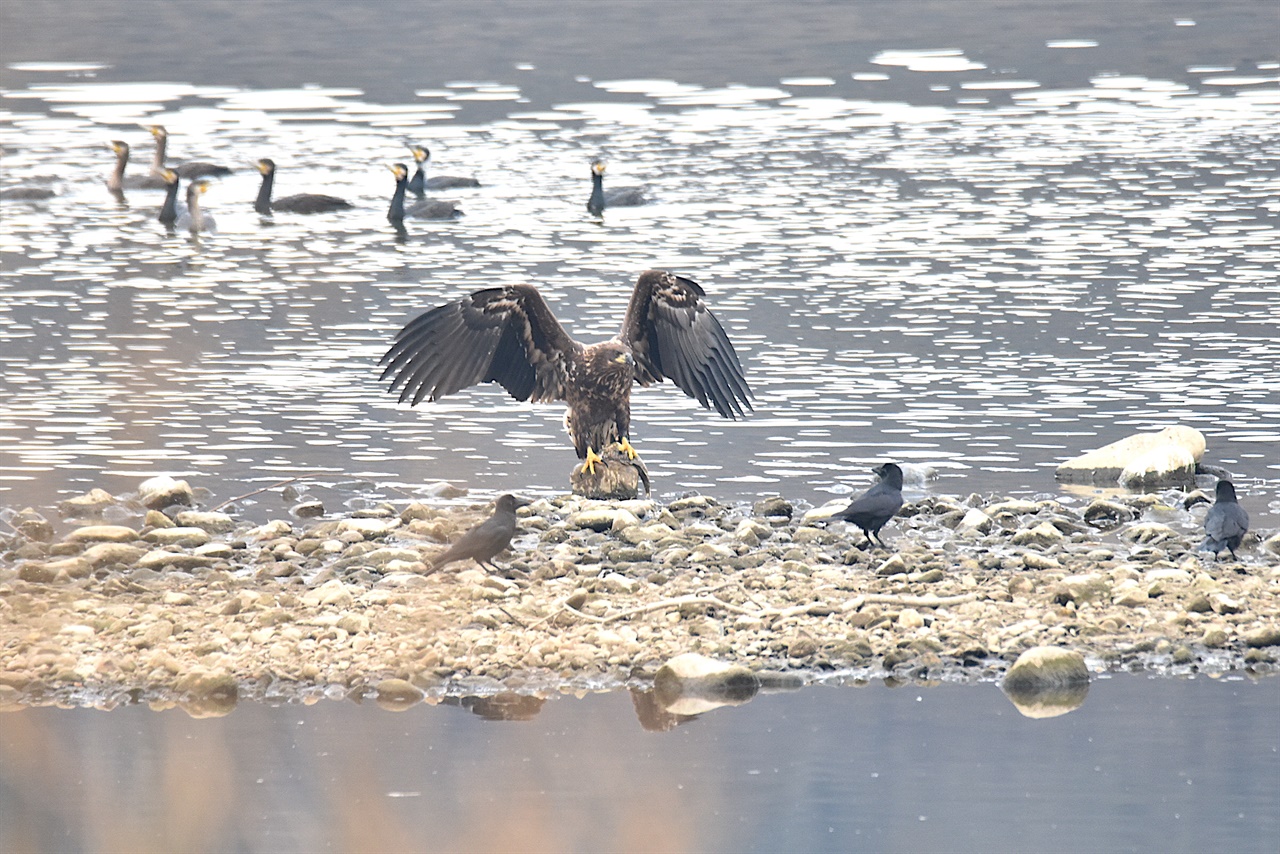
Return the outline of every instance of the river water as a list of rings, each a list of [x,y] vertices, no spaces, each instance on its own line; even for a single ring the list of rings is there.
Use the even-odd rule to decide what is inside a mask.
[[[1232,471],[1257,530],[1280,521],[1280,69],[1278,8],[1267,2],[1043,2],[559,3],[120,2],[76,4],[7,0],[0,8],[0,188],[50,186],[57,197],[36,203],[0,199],[0,507],[45,506],[98,485],[120,494],[158,472],[188,479],[214,504],[284,479],[333,510],[425,494],[442,479],[479,492],[562,492],[574,460],[557,405],[518,405],[490,386],[408,410],[379,385],[377,361],[400,325],[420,311],[486,285],[536,282],[571,333],[589,342],[613,334],[639,271],[666,267],[698,280],[736,345],[756,397],[753,416],[733,423],[706,412],[669,385],[635,392],[632,431],[662,497],[696,489],[730,502],[776,493],[813,504],[867,485],[871,466],[887,458],[920,464],[938,475],[915,491],[1073,496],[1053,481],[1059,461],[1136,431],[1189,423],[1209,437],[1206,461]],[[1123,679],[1099,682],[1083,709],[1052,721],[1022,720],[991,685],[803,692],[714,713],[662,735],[639,731],[623,694],[548,701],[531,722],[488,723],[454,709],[244,705],[224,720],[192,721],[181,712],[32,710],[4,717],[0,850],[358,849],[967,850],[1275,850],[1277,773],[1276,682]],[[219,224],[215,236],[170,235],[154,220],[159,194],[135,190],[119,205],[103,188],[113,138],[133,145],[132,173],[146,169],[152,122],[169,128],[171,159],[208,158],[236,168],[203,197]],[[449,192],[466,215],[396,233],[385,220],[392,163],[410,160],[405,142],[429,144],[437,173],[478,176],[482,188]],[[252,161],[267,155],[278,163],[277,193],[328,192],[353,201],[353,212],[260,219]],[[588,164],[608,159],[607,186],[646,185],[651,204],[588,216]],[[242,516],[279,517],[288,505],[271,492],[238,502]]]
[[[177,709],[159,712],[132,705],[111,711],[36,709],[4,716],[0,740],[0,851],[95,851],[803,851],[1270,852],[1280,831],[1275,804],[1280,786],[1280,679],[1174,679],[1125,674],[1096,681],[1078,710],[1048,720],[1023,718],[995,686],[818,686],[790,694],[767,695],[656,731],[640,697],[621,692],[513,700],[472,698],[395,713],[346,701],[285,705],[243,704],[227,717],[197,720]]]
[[[949,494],[1059,494],[1052,469],[1065,458],[1137,431],[1188,423],[1208,436],[1206,461],[1232,471],[1258,528],[1280,514],[1280,325],[1280,205],[1280,77],[1267,3],[1129,4],[1112,19],[1071,19],[1018,3],[938,4],[810,4],[751,11],[708,56],[687,55],[726,20],[694,8],[646,22],[646,4],[613,4],[598,17],[577,6],[488,4],[504,41],[477,27],[470,4],[420,13],[458,59],[451,74],[425,42],[412,49],[346,4],[310,3],[282,46],[268,37],[291,4],[183,4],[177,19],[165,3],[96,4],[58,21],[61,48],[45,41],[46,5],[8,2],[0,122],[5,185],[49,183],[54,201],[3,204],[0,353],[4,368],[0,504],[45,506],[98,484],[120,494],[156,472],[186,478],[220,501],[289,477],[332,509],[417,493],[442,479],[478,491],[562,492],[574,461],[557,404],[516,404],[494,385],[409,409],[384,392],[376,364],[397,329],[415,313],[485,285],[536,282],[572,334],[590,342],[613,334],[639,271],[667,267],[699,280],[737,347],[756,397],[754,415],[734,423],[704,411],[668,383],[633,395],[633,434],[662,496],[697,490],[731,501],[778,493],[813,504],[867,485],[871,466],[886,458],[921,464],[939,476],[928,488]],[[118,206],[103,188],[112,137],[131,142],[136,173],[150,158],[149,122],[169,127],[171,159],[204,158],[236,167],[202,198],[220,224],[216,236],[168,235],[154,219],[160,193],[134,191]],[[478,176],[483,188],[449,193],[466,212],[458,222],[412,223],[401,237],[384,221],[393,162],[408,160],[408,140],[429,143],[438,172]],[[278,161],[277,194],[319,190],[351,199],[355,211],[263,221],[252,209],[260,156]],[[592,218],[585,210],[590,159],[608,159],[607,186],[646,185],[653,203]],[[241,512],[268,516],[284,508],[272,495],[242,501]],[[634,56],[587,48],[623,35]],[[998,13],[1011,27],[994,37],[985,25]],[[351,70],[347,53],[383,58]],[[237,36],[206,46],[221,26]]]

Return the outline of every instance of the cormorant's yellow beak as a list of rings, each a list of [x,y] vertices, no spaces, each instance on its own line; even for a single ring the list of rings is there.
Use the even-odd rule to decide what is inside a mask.
[[[264,160],[260,160],[255,163],[257,169],[261,174],[266,175],[269,170]]]
[[[148,130],[154,137],[159,138],[168,134],[163,127],[156,125],[152,126],[148,126]]]
[[[398,179],[407,175],[407,169],[401,164],[396,164],[388,166],[388,167]]]

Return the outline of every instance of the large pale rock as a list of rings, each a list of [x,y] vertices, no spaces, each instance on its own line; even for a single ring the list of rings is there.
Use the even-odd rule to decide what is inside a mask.
[[[744,667],[723,662],[695,653],[686,653],[671,659],[655,674],[654,692],[660,706],[670,713],[682,715],[696,714],[727,705],[740,705],[750,700],[760,689],[760,680],[752,671]]]
[[[1069,482],[1091,483],[1120,482],[1132,489],[1152,489],[1170,486],[1184,486],[1194,482],[1195,466],[1203,456],[1206,446],[1204,435],[1191,427],[1177,425],[1157,432],[1133,435],[1061,464],[1056,471],[1057,479]]]
[[[138,488],[137,499],[143,505],[151,509],[160,509],[177,504],[191,506],[194,502],[194,492],[186,480],[177,480],[167,475],[159,475],[143,482]]]
[[[1001,685],[1003,691],[1021,714],[1033,718],[1047,718],[1064,714],[1081,706],[1087,694],[1089,685],[1089,673],[1082,654],[1057,647],[1039,646],[1026,650],[1011,667]]]

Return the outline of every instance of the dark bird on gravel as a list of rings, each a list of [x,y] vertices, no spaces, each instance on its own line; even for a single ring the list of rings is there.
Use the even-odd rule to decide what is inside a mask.
[[[616,188],[606,192],[603,187],[603,176],[606,170],[606,164],[598,159],[591,164],[592,189],[587,205],[588,211],[595,216],[600,216],[606,208],[637,206],[646,204],[643,188],[629,187]]]
[[[838,518],[856,525],[863,531],[869,543],[886,544],[879,536],[880,529],[896,514],[903,504],[902,490],[904,473],[896,463],[888,462],[874,469],[880,480],[862,495],[855,499],[843,510],[833,514],[832,518]]]
[[[498,569],[492,560],[508,547],[517,529],[516,509],[531,503],[528,499],[518,498],[510,494],[504,494],[497,499],[494,514],[488,519],[474,526],[457,539],[447,550],[432,560],[431,565],[433,571],[441,568],[450,563],[470,558],[482,567]]]
[[[1216,486],[1215,502],[1209,509],[1205,517],[1204,525],[1207,536],[1200,549],[1212,551],[1216,558],[1224,548],[1230,552],[1233,559],[1236,558],[1235,550],[1240,546],[1249,524],[1248,514],[1238,503],[1233,483],[1227,480],[1219,480]]]
[[[639,275],[618,335],[590,346],[570,337],[535,286],[524,284],[480,290],[455,302],[433,308],[405,325],[384,357],[382,379],[392,377],[390,391],[400,390],[399,401],[416,404],[426,397],[432,401],[477,383],[497,382],[517,401],[564,401],[568,408],[564,422],[578,456],[592,473],[603,449],[615,443],[633,461],[637,455],[629,440],[631,387],[635,382],[645,387],[669,377],[685,394],[724,417],[736,420],[751,409],[750,392],[736,353],[723,328],[704,302],[705,291],[694,281],[665,271],[651,270]]]

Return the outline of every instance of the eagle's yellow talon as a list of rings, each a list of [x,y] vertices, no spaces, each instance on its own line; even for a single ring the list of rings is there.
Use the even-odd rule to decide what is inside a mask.
[[[595,462],[603,462],[603,458],[595,453],[594,450],[588,447],[585,461],[582,468],[588,473],[592,475],[596,475],[595,468]]]
[[[629,459],[634,460],[638,458],[638,452],[630,443],[627,438],[623,437],[617,444],[620,451],[627,455]]]

